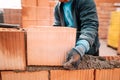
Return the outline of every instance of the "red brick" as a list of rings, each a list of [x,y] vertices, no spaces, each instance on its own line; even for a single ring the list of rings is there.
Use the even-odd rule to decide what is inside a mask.
[[[49,27],[43,27],[29,28],[27,31],[27,49],[28,53],[27,55],[28,59],[27,62],[28,60],[28,65],[42,65],[53,66],[58,65],[56,66],[61,66],[65,60],[66,53],[70,50],[75,46],[76,30],[76,29],[64,27],[53,27],[47,26]]]
[[[37,0],[22,0],[22,6],[37,6]]]
[[[24,70],[26,65],[25,56],[25,44],[24,37],[25,39],[24,34],[24,32],[23,31],[8,29],[3,29],[5,30],[0,30],[0,62],[1,60],[0,66],[0,70],[17,70],[15,69],[20,70]]]
[[[4,9],[4,23],[15,24],[21,24],[21,9]]]
[[[37,0],[37,3],[38,7],[49,7],[49,0]]]
[[[120,80],[120,68],[116,69],[114,69],[112,73],[113,73],[112,78],[112,80]]]
[[[57,1],[49,1],[50,13],[50,18],[54,19],[54,8],[57,3]]]
[[[53,26],[51,25],[50,24],[50,20],[46,20],[42,19],[44,20],[38,20],[37,22],[37,26]]]
[[[38,7],[37,10],[37,20],[45,19],[43,20],[48,19],[50,18],[50,8],[48,7],[43,7],[45,8]]]
[[[22,7],[22,20],[36,20],[37,18],[37,11],[36,13],[37,10],[36,9],[38,8],[34,7]]]
[[[115,1],[117,2],[117,0],[111,0],[111,1],[110,0],[96,0],[95,2],[96,2],[97,5],[97,12],[98,12],[99,22],[101,24],[99,26],[100,28],[99,28],[99,37],[103,39],[107,39],[108,29],[109,29],[109,25],[110,25],[110,20],[112,20],[110,19],[111,13],[112,11],[115,11],[115,8],[114,5],[113,5]],[[101,29],[101,27],[103,27],[103,29]],[[103,33],[105,33],[103,34]],[[106,28],[106,29],[105,28]],[[105,29],[105,30],[104,29]],[[106,31],[105,31],[106,30]]]
[[[50,25],[53,25],[54,23],[54,19],[51,19],[50,21]]]
[[[100,70],[96,70],[95,80],[120,80],[120,69],[102,69]]]
[[[49,1],[49,6],[53,8],[54,8],[57,3],[57,1]]]
[[[105,59],[111,61],[111,60],[120,61],[120,56],[104,56]]]
[[[37,21],[35,20],[22,20],[22,27],[25,28],[32,27],[33,26],[37,26]]]
[[[50,19],[54,19],[54,9],[52,8],[50,8]]]
[[[102,39],[106,39],[107,37],[107,31],[104,29],[99,28],[99,38]]]
[[[10,19],[11,17],[11,23],[9,24],[21,24],[21,16],[18,14],[14,15],[11,15]]]
[[[100,70],[96,70],[95,80],[112,80],[112,74],[113,76],[112,71],[114,70],[110,69],[102,69]]]
[[[18,73],[10,71],[4,71],[6,72],[1,72],[2,76],[2,80],[48,80],[48,71],[44,71],[30,72],[18,72]]]
[[[94,80],[94,70],[88,69],[90,70],[51,70],[50,73],[51,73],[50,80]]]

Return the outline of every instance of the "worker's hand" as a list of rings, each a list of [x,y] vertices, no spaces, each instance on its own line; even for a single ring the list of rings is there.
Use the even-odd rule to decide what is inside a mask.
[[[73,49],[68,53],[66,62],[63,64],[63,67],[66,69],[76,69],[78,66],[80,62],[81,56],[80,58],[80,54],[75,50]]]

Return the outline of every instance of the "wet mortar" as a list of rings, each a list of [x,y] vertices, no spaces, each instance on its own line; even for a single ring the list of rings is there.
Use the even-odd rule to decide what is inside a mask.
[[[87,69],[109,69],[116,68],[120,68],[120,59],[118,60],[106,60],[106,58],[98,56],[86,55],[84,55],[79,64],[78,68],[72,68],[72,70]],[[65,69],[61,66],[27,66],[27,71],[34,71],[49,70],[67,70]]]
[[[84,55],[78,67],[78,69],[107,69],[116,68],[120,68],[120,61],[118,60],[107,60],[103,57],[97,56],[88,55]]]

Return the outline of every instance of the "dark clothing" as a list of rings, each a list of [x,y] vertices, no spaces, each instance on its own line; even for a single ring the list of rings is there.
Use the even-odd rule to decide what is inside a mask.
[[[76,42],[80,40],[86,40],[88,41],[90,45],[90,50],[85,54],[89,54],[94,55],[99,51],[99,45],[100,47],[98,36],[98,26],[99,26],[97,13],[96,10],[96,6],[93,0],[73,0],[72,3],[72,14],[74,23],[74,27],[72,28],[77,28],[77,33]],[[63,14],[63,3],[59,2],[58,3],[55,8],[55,14],[54,12],[55,19],[54,26],[65,26],[65,22]]]

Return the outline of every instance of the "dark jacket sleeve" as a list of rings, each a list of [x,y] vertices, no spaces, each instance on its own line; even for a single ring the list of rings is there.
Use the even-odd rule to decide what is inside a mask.
[[[98,24],[99,26],[98,22],[98,18],[96,10],[96,6],[93,0],[81,0],[77,2],[79,2],[78,10],[79,8],[79,14],[78,12],[79,16],[79,19],[81,20],[79,20],[81,24],[80,26],[81,28],[80,32],[81,34],[79,37],[78,41],[83,40],[87,40],[90,46],[90,49],[95,41],[95,39],[98,35]],[[80,49],[79,44],[76,49],[80,52]],[[84,53],[83,54],[84,56]]]
[[[53,26],[61,26],[60,17],[59,13],[58,10],[59,12],[58,7],[58,3],[55,7],[54,12],[54,22]]]

